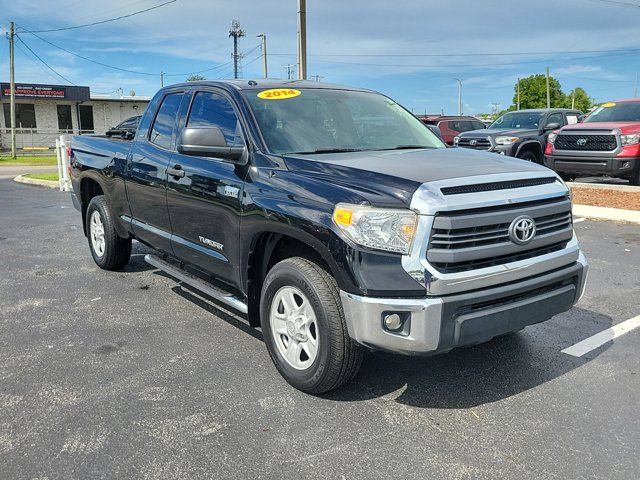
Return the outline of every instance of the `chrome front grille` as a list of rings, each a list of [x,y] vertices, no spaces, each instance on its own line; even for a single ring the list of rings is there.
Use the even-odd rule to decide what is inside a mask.
[[[576,132],[572,134],[560,134],[555,138],[554,147],[556,150],[579,151],[602,151],[607,152],[615,150],[618,146],[615,134],[597,134],[589,133],[581,134]]]
[[[469,148],[483,150],[489,150],[491,147],[491,143],[489,139],[485,137],[486,138],[479,138],[459,137],[458,142],[458,147]]]
[[[427,259],[432,266],[443,273],[467,271],[512,262],[562,249],[573,236],[570,200],[565,196],[547,200],[479,209],[438,213],[435,217],[427,251]],[[536,237],[526,245],[517,245],[509,238],[509,228],[513,220],[520,215],[528,215],[534,219],[536,226]]]

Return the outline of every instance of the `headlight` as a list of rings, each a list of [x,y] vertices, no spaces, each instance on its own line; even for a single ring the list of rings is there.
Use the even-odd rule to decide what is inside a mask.
[[[453,140],[453,144],[454,146],[458,146],[459,138],[458,136],[455,136]]]
[[[497,145],[510,145],[518,141],[520,139],[517,137],[501,136],[497,136],[495,140]]]
[[[547,142],[553,145],[557,136],[557,133],[551,133],[548,135]]]
[[[621,135],[621,143],[623,146],[628,145],[634,145],[640,143],[640,136],[639,132],[634,134],[625,135]]]
[[[335,206],[333,214],[333,221],[353,242],[370,248],[405,254],[409,253],[414,237],[416,228],[417,216],[413,211],[402,209],[387,209],[342,203]]]

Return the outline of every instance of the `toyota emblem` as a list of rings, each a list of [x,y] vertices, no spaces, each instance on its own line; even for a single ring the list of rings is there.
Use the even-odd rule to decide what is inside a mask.
[[[578,140],[577,138],[576,144],[579,146],[585,146],[587,143],[587,139],[585,138],[579,138]]]
[[[469,143],[470,145],[471,146],[475,146],[477,144],[477,140],[473,139],[472,140],[471,139]]]
[[[523,215],[514,219],[511,223],[509,229],[509,238],[515,243],[519,245],[527,244],[532,241],[536,233],[536,225],[534,220],[529,216]]]

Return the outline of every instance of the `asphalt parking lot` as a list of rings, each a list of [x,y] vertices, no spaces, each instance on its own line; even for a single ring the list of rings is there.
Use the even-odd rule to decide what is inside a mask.
[[[135,243],[133,260],[123,272],[104,272],[93,264],[81,228],[81,220],[65,194],[0,179],[0,477],[9,479],[36,478],[432,478],[473,479],[488,478],[633,479],[640,478],[640,329],[636,329],[583,356],[574,358],[560,350],[640,313],[640,226],[584,221],[575,226],[591,266],[587,294],[573,310],[510,337],[436,357],[410,358],[378,353],[369,355],[354,384],[319,398],[303,394],[289,387],[272,366],[258,330],[250,328],[244,319],[203,298],[150,268],[141,259],[147,248]]]

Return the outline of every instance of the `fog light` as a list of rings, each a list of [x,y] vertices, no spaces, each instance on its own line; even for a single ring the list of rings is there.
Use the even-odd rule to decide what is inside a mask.
[[[384,322],[385,328],[391,331],[397,331],[401,329],[403,325],[403,321],[399,314],[395,313],[390,314],[386,314],[384,318]]]

